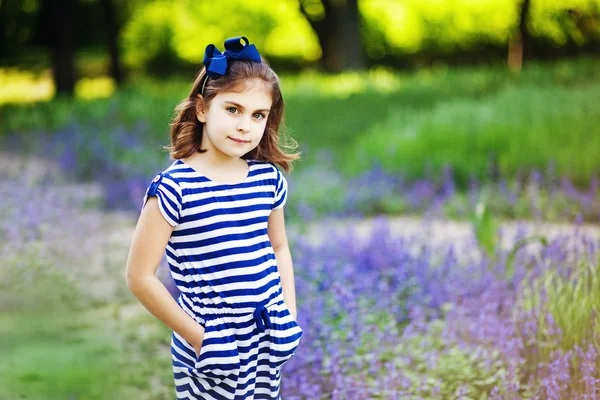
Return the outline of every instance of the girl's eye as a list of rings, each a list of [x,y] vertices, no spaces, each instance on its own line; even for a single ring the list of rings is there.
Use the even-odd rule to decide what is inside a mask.
[[[239,110],[235,107],[228,107],[226,110],[231,113],[235,113]],[[232,110],[234,111],[231,111]]]
[[[266,118],[264,114],[262,113],[256,113],[255,112],[254,117],[258,119],[262,119]]]

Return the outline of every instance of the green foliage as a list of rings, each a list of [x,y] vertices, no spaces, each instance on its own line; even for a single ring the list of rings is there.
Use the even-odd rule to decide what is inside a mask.
[[[321,55],[317,39],[309,24],[300,12],[297,2],[292,0],[277,1],[263,0],[250,2],[239,0],[216,3],[189,1],[160,0],[144,4],[135,12],[125,26],[123,33],[123,44],[128,65],[142,65],[165,54],[196,64],[202,61],[206,44],[213,43],[223,51],[222,44],[225,38],[236,36],[246,36],[264,55],[285,58],[308,60],[315,60]]]
[[[266,56],[276,58],[286,58],[303,64],[317,60],[321,54],[318,38],[303,15],[296,0],[264,0],[249,2],[238,0],[216,3],[189,1],[162,0],[139,4],[123,28],[122,43],[128,64],[140,66],[167,54],[195,64],[201,61],[205,45],[209,43],[221,44],[226,37],[248,36]],[[512,0],[483,0],[475,2],[462,0],[449,0],[442,2],[436,0],[414,1],[379,0],[359,1],[359,9],[362,19],[362,40],[367,54],[375,60],[388,56],[407,56],[432,53],[444,55],[468,49],[496,47],[506,47],[517,27],[520,3]],[[530,14],[530,26],[534,37],[556,46],[572,43],[582,46],[594,39],[598,32],[597,28],[590,31],[576,25],[569,15],[567,9],[576,9],[585,15],[592,15],[600,6],[600,0],[586,1],[557,0],[550,2],[533,2]],[[323,7],[320,1],[303,1],[311,18],[317,20],[322,17]],[[169,56],[162,61],[168,64]]]
[[[578,261],[576,271],[568,280],[555,272],[547,276],[544,282],[544,288],[547,295],[547,305],[562,333],[562,349],[570,349],[575,345],[582,346],[586,338],[592,337],[597,348],[600,349],[598,339],[600,332],[600,321],[598,315],[600,304],[600,263],[596,264],[590,262]]]
[[[441,320],[433,320],[428,325],[427,333],[408,337],[404,337],[387,352],[381,353],[382,344],[376,340],[365,341],[363,345],[364,350],[356,356],[363,358],[365,362],[371,364],[378,361],[384,363],[389,361],[393,362],[401,374],[407,378],[408,382],[402,398],[416,399],[421,398],[442,399],[456,398],[459,390],[469,399],[487,399],[492,389],[501,382],[506,372],[506,366],[500,353],[495,349],[481,345],[463,346],[448,340],[444,335],[445,322]],[[353,371],[350,364],[346,369],[348,375],[361,373],[360,369]],[[377,360],[373,360],[373,354],[381,354]],[[376,397],[383,399],[388,398],[382,393],[381,397]],[[389,372],[382,369],[381,373],[385,374]]]
[[[352,166],[356,170],[362,170],[380,160],[388,171],[408,171],[410,176],[423,176],[423,166],[429,165],[435,172],[440,172],[446,163],[452,165],[457,179],[464,186],[471,174],[483,180],[487,177],[492,156],[497,159],[497,166],[502,176],[513,176],[519,170],[544,169],[550,160],[556,161],[556,174],[569,176],[579,185],[587,185],[592,177],[600,168],[600,160],[598,152],[600,148],[600,135],[590,135],[590,127],[600,125],[600,115],[593,108],[593,104],[600,103],[600,83],[591,83],[585,87],[536,87],[532,86],[508,87],[482,99],[466,98],[441,103],[426,111],[407,107],[398,108],[356,140],[350,153],[355,162]]]
[[[485,0],[474,2],[459,0],[449,0],[442,2],[433,0],[417,1],[372,1],[360,2],[360,8],[370,28],[381,32],[384,39],[394,53],[412,53],[435,50],[445,53],[480,42],[494,44],[506,43],[517,20],[517,2],[509,0]],[[367,42],[367,48],[374,57],[380,52],[376,43]],[[485,20],[485,25],[479,22]]]
[[[471,215],[471,221],[475,234],[475,236],[480,246],[486,253],[489,258],[493,259],[497,259],[498,254],[497,250],[499,245],[499,228],[500,226],[498,218],[491,212],[486,202],[486,196],[482,196],[483,198],[479,200],[475,207],[474,211]],[[519,240],[513,246],[508,253],[505,272],[500,278],[507,281],[512,281],[515,270],[515,261],[516,253],[522,248],[531,243],[538,242],[545,247],[548,246],[548,240],[545,236],[529,236]]]
[[[598,339],[600,332],[599,310],[600,306],[600,260],[593,260],[578,259],[575,263],[572,273],[561,271],[555,268],[549,269],[542,275],[530,283],[523,286],[520,298],[520,306],[525,311],[538,311],[538,334],[535,339],[538,347],[538,356],[541,362],[549,360],[553,350],[560,349],[567,351],[577,346],[583,347],[585,341],[592,337],[592,344],[600,351],[600,343]],[[550,324],[545,313],[551,313],[554,324]],[[557,333],[554,328],[560,329]]]
[[[476,237],[480,245],[489,256],[492,257],[496,250],[498,243],[498,232],[499,224],[496,217],[492,213],[486,205],[484,201],[480,200],[477,204],[474,212],[471,217],[471,221],[473,225]]]

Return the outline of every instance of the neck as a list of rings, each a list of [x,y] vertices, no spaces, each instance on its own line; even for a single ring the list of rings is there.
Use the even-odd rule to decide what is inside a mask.
[[[236,157],[220,156],[214,151],[209,151],[205,153],[197,153],[187,158],[190,161],[195,164],[207,166],[211,168],[221,169],[234,168],[238,166],[241,158]]]

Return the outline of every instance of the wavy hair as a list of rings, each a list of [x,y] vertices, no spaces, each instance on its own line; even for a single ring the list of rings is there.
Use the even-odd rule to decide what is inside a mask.
[[[226,75],[216,79],[208,78],[205,66],[200,70],[196,77],[188,97],[182,100],[175,108],[175,115],[170,124],[170,145],[163,148],[169,150],[171,159],[179,159],[188,157],[198,152],[203,153],[208,150],[202,148],[202,141],[203,123],[198,120],[196,114],[197,101],[201,101],[197,95],[202,94],[205,107],[209,107],[211,101],[218,93],[227,91],[240,92],[246,88],[247,81],[251,79],[259,79],[265,82],[270,89],[272,104],[267,120],[264,134],[258,146],[244,155],[242,159],[252,159],[277,164],[288,173],[293,169],[291,162],[300,158],[300,152],[292,152],[298,147],[298,143],[286,133],[284,119],[284,104],[281,92],[279,78],[263,57],[261,63],[246,61],[230,61]]]

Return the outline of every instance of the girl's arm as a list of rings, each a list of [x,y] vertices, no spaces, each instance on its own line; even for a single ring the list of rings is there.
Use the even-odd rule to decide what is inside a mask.
[[[293,264],[291,254],[289,248],[285,226],[284,212],[283,208],[274,209],[271,213],[268,220],[268,235],[276,257],[278,268],[281,278],[284,300],[293,318],[297,321],[295,286]]]
[[[132,292],[148,311],[170,328],[179,334],[193,346],[198,354],[204,337],[204,328],[185,312],[177,303],[155,274],[172,232],[173,228],[160,213],[157,197],[151,196],[148,200],[140,215],[134,234],[127,262],[126,280],[128,286]]]

